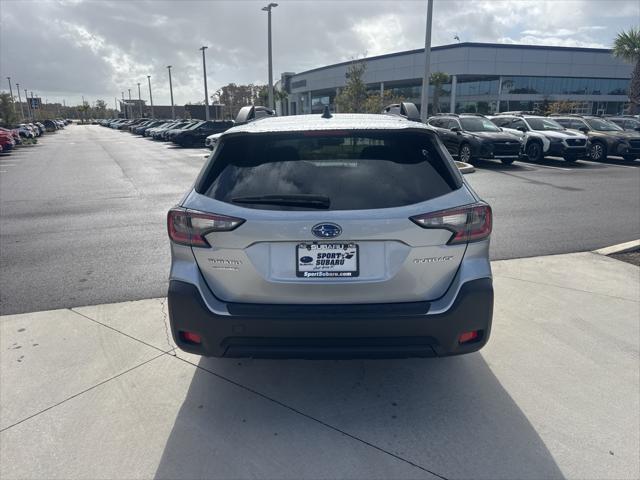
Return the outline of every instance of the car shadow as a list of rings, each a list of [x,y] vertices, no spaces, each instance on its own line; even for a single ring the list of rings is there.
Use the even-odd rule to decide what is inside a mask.
[[[237,443],[240,428],[230,432],[220,431],[220,417],[239,414],[235,409],[241,397],[249,395],[261,398],[260,408],[238,415],[237,422],[248,416],[253,420],[242,424],[242,434],[248,441],[266,428],[277,434],[297,428],[296,434],[318,450],[331,453],[337,464],[354,457],[359,449],[339,450],[332,444],[318,444],[316,428],[300,429],[300,418],[338,435],[340,439],[349,438],[358,446],[367,445],[381,455],[389,455],[389,462],[397,461],[396,456],[446,478],[546,478],[563,478],[562,473],[533,426],[493,373],[481,354],[437,359],[308,361],[303,360],[201,359],[167,441],[155,478],[201,478],[205,472],[214,477],[217,463],[232,461],[220,449],[221,438],[231,434]],[[293,462],[298,466],[310,461],[293,445],[298,454],[272,460],[283,468],[281,477],[288,477],[286,464]],[[264,476],[261,465],[248,449],[233,456],[251,464],[250,476]],[[274,406],[288,411],[290,415],[268,415]],[[322,472],[308,471],[308,477],[323,477]],[[213,413],[207,406],[225,406]],[[220,388],[221,379],[233,388]],[[350,476],[367,476],[352,470]],[[210,452],[203,456],[194,452]],[[290,425],[295,418],[297,427]]]
[[[480,168],[490,170],[522,171],[532,170],[535,169],[529,166],[530,165],[525,165],[516,160],[513,164],[504,164],[498,160],[484,159],[474,159],[472,165],[476,168]]]

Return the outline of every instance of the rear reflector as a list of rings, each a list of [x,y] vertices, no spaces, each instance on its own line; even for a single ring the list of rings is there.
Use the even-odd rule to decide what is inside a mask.
[[[479,203],[454,209],[435,212],[411,217],[412,221],[421,227],[427,229],[446,229],[454,233],[447,244],[456,244],[477,241],[487,238],[490,234],[492,229],[492,211],[489,205],[483,203]]]
[[[171,240],[176,243],[198,247],[208,247],[210,246],[205,237],[208,233],[233,230],[242,224],[245,220],[232,217],[189,210],[174,208],[169,211],[167,219],[168,233]]]
[[[187,343],[196,344],[201,344],[201,336],[198,334],[192,332],[184,331],[180,331],[179,333],[180,339]]]
[[[473,331],[462,333],[459,337],[459,343],[462,344],[468,343],[472,342],[476,340],[480,337],[480,333],[476,330],[477,331]]]

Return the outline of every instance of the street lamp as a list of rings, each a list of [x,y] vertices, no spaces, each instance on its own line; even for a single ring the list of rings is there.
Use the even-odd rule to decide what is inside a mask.
[[[26,87],[24,90],[25,96],[25,100],[27,103],[28,114],[30,119],[32,119],[32,111],[30,102],[28,100],[28,93]]]
[[[150,117],[153,118],[154,118],[154,109],[152,95],[151,83],[150,80],[151,76],[149,75],[147,75],[149,89],[150,101],[150,108],[151,106]]]
[[[16,86],[19,100],[20,108],[21,120],[24,120],[24,112],[21,98],[20,91],[20,84],[16,82]]]
[[[124,91],[122,91],[121,93],[122,103],[121,101],[122,107],[122,109],[120,110],[125,110],[123,111],[125,112],[121,111],[121,113],[125,113],[124,114],[125,118],[129,118],[127,116],[125,100],[124,93]]]
[[[171,105],[172,119],[175,119],[175,111],[173,95],[172,86],[171,70],[172,66],[171,65],[167,66],[167,67],[169,75],[170,95],[171,99]]]
[[[137,84],[139,96],[139,111],[140,117],[141,119],[143,115],[142,108],[141,97],[140,82],[137,83]]]
[[[129,87],[128,92],[128,99],[129,101],[126,106],[127,113],[126,118],[129,118],[134,115],[131,109],[131,90]]]
[[[12,91],[11,77],[8,76],[7,79],[9,84],[10,94],[12,106],[13,113],[15,114],[15,103]]]
[[[268,15],[268,108],[275,109],[274,102],[273,82],[272,63],[272,45],[271,22],[271,10],[279,5],[276,3],[269,3],[268,5],[262,8],[263,11],[267,11]]]
[[[421,120],[426,123],[428,114],[428,96],[429,90],[430,68],[431,40],[432,18],[433,4],[433,0],[427,0],[427,18],[426,25],[425,48],[424,59],[425,63],[423,80],[422,84],[421,107]]]
[[[203,46],[198,50],[202,50],[203,70],[204,79],[205,99],[205,120],[209,121],[210,117],[209,112],[208,95],[207,80],[206,65],[205,54],[205,50],[209,47]]]

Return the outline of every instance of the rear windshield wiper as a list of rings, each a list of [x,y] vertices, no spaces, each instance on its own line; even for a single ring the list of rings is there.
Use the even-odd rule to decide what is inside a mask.
[[[251,204],[263,204],[287,206],[304,207],[320,209],[328,209],[330,206],[330,201],[329,197],[320,195],[313,195],[295,194],[293,195],[269,195],[245,197],[237,197],[232,199],[232,203]]]

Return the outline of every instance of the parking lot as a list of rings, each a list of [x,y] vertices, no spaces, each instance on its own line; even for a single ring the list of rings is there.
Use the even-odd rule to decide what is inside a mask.
[[[169,259],[169,248],[165,224],[166,211],[178,202],[194,180],[209,151],[205,149],[186,149],[94,125],[73,125],[55,134],[45,136],[38,145],[20,149],[7,156],[0,156],[0,240],[3,246],[0,256],[2,264],[0,313],[7,314],[160,297],[166,294]],[[495,216],[491,255],[494,260],[586,251],[636,239],[638,234],[638,206],[640,202],[640,160],[632,163],[611,157],[607,163],[580,161],[574,164],[548,158],[540,164],[518,162],[509,166],[493,161],[479,161],[475,172],[466,176],[472,185],[493,207]]]
[[[590,251],[602,246],[638,239],[640,164],[611,159],[605,163],[581,161],[573,165],[551,158],[540,164],[481,161],[467,177],[479,194],[493,205],[495,220],[492,248],[495,296],[494,322],[490,342],[481,352],[459,357],[432,359],[323,361],[200,358],[177,349],[167,328],[166,292],[169,258],[164,216],[193,182],[209,151],[180,148],[97,126],[73,125],[0,159],[1,314],[0,321],[0,449],[2,478],[519,478],[637,478],[640,474],[637,453],[640,447],[638,360],[640,347],[640,284],[637,267]]]

